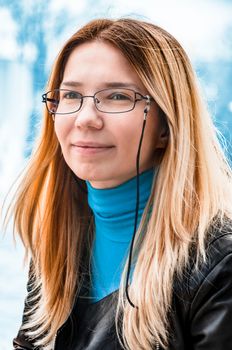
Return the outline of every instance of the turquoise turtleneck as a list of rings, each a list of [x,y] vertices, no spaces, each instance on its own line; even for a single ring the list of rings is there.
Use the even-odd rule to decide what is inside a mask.
[[[129,251],[130,244],[133,234],[136,203],[136,176],[116,187],[107,189],[96,189],[87,181],[88,195],[88,203],[94,214],[95,230],[95,234],[91,259],[91,295],[93,302],[98,301],[119,288],[122,270]],[[140,174],[140,199],[138,217],[138,225],[150,194],[155,170],[151,169]]]

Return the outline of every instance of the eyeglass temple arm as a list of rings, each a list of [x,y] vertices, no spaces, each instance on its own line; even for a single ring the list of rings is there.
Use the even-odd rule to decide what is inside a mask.
[[[48,101],[48,102],[52,102],[58,104],[59,102],[60,101],[56,99],[52,99],[45,96],[47,95],[46,94],[42,95],[42,102],[45,103]]]
[[[148,95],[144,96],[144,99],[146,99],[146,105],[144,111],[144,120],[146,120],[148,112],[149,112],[151,104],[152,99],[153,101],[152,97],[151,97]]]

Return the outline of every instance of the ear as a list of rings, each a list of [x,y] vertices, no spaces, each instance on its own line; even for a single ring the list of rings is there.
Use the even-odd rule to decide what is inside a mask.
[[[169,131],[167,125],[166,125],[162,127],[160,131],[156,146],[156,149],[165,149],[167,145],[169,137]]]

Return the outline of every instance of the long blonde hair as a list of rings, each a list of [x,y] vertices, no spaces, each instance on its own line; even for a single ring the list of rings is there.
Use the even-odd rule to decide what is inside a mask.
[[[221,149],[213,124],[201,99],[195,76],[188,58],[178,41],[163,29],[150,23],[132,19],[98,19],[92,21],[76,32],[64,46],[57,58],[50,78],[48,89],[59,88],[67,59],[74,48],[84,42],[94,40],[106,41],[120,49],[137,73],[149,93],[155,100],[165,117],[169,132],[169,140],[161,161],[156,179],[138,231],[135,249],[136,257],[133,278],[130,285],[130,293],[133,303],[139,308],[131,308],[124,295],[126,265],[121,282],[116,317],[117,331],[125,349],[152,349],[157,342],[166,349],[168,345],[168,316],[172,301],[172,289],[174,276],[180,275],[188,261],[190,246],[194,243],[196,247],[196,262],[200,257],[205,259],[205,239],[207,230],[215,217],[222,220],[225,215],[231,217],[231,170]],[[71,171],[65,162],[55,132],[51,116],[45,110],[42,132],[35,151],[20,186],[13,206],[15,221],[15,227],[33,261],[33,283],[35,305],[24,328],[32,339],[37,338],[35,345],[45,345],[52,341],[57,330],[67,318],[71,310],[81,277],[84,257],[91,247],[92,236],[91,223],[91,215],[87,202],[87,196],[79,187]],[[85,188],[85,182],[79,179],[81,186]],[[146,229],[146,235],[141,234]]]

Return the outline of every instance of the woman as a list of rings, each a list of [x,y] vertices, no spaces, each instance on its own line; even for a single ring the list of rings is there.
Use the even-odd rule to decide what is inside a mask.
[[[31,259],[28,287],[22,326],[14,342],[15,349],[145,349],[198,349],[223,350],[232,348],[232,299],[231,170],[217,140],[214,127],[201,100],[195,77],[188,58],[179,43],[166,31],[152,24],[132,19],[99,19],[88,23],[70,38],[61,51],[55,63],[48,86],[48,92],[42,96],[46,106],[41,136],[18,192],[14,211],[16,228]]]

